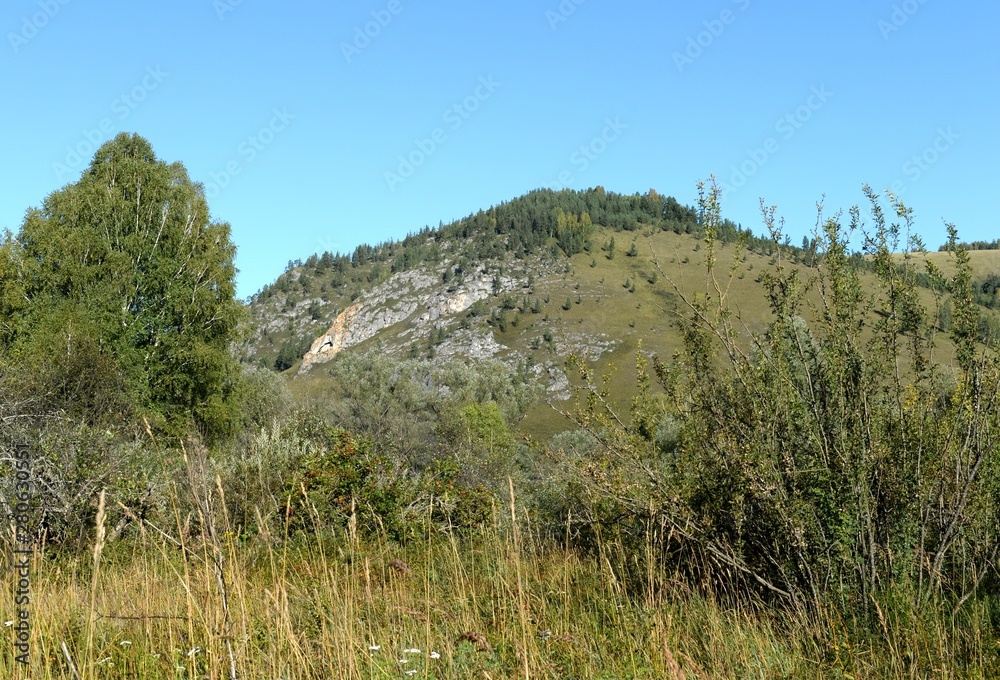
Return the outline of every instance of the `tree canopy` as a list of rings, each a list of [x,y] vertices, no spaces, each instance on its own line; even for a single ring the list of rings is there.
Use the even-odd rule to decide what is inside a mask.
[[[107,385],[110,377],[118,387],[118,408],[137,408],[170,430],[195,425],[211,437],[231,429],[236,413],[229,397],[235,385],[236,366],[228,350],[245,311],[235,297],[235,249],[227,223],[212,221],[201,184],[192,182],[182,164],[158,160],[149,142],[138,135],[121,134],[101,147],[79,180],[48,195],[41,206],[29,210],[17,235],[6,233],[0,246],[0,338],[4,358],[44,377],[69,408],[92,409],[96,396],[86,385]]]

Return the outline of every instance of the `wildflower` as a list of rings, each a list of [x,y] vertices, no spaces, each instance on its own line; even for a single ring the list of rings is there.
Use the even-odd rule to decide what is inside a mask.
[[[128,640],[124,640],[120,642],[120,646],[128,646],[132,645],[132,642]]]
[[[381,645],[372,645],[368,647],[368,651],[375,652],[381,650]]]
[[[7,621],[3,624],[7,627],[9,627],[13,626],[14,621]]]
[[[408,662],[409,660],[405,658],[398,660],[398,663],[403,664],[409,663]]]
[[[422,650],[415,648],[412,648],[403,650],[404,655],[405,654],[420,654]]]
[[[406,675],[413,675],[417,673],[418,671],[415,669],[411,669],[413,670],[406,671],[405,674]]]
[[[197,647],[192,648],[187,654],[188,657],[192,657],[199,653],[201,650],[200,646],[195,646]]]
[[[431,659],[440,659],[441,657],[440,653],[436,652],[437,651],[432,651],[429,655]]]

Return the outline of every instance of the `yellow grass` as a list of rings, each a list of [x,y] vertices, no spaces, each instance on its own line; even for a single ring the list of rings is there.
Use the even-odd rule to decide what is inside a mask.
[[[1000,273],[1000,250],[975,250],[969,252],[971,266],[974,278],[981,279],[992,273]],[[946,252],[931,252],[924,254],[909,254],[909,261],[914,264],[918,271],[926,271],[924,264],[925,260],[934,263],[942,272],[946,276],[952,276],[955,272],[955,267],[952,256]],[[897,260],[903,261],[906,256],[902,254],[896,254]]]
[[[588,557],[543,540],[512,496],[508,514],[474,535],[462,537],[446,529],[402,546],[379,537],[361,538],[351,524],[320,537],[287,538],[263,532],[240,540],[225,532],[214,545],[209,536],[189,537],[181,521],[172,532],[146,523],[140,535],[75,558],[35,559],[33,573],[31,673],[14,663],[10,642],[0,642],[0,676],[14,678],[244,678],[249,679],[516,678],[910,677],[915,661],[938,658],[937,677],[958,676],[947,665],[957,633],[890,619],[886,640],[851,638],[849,622],[821,606],[811,613],[730,609],[691,591],[649,562],[640,583],[627,588],[618,546],[605,545]],[[990,661],[985,654],[962,673],[985,677]],[[3,612],[12,612],[12,578],[4,575]],[[991,640],[972,640],[986,653]]]

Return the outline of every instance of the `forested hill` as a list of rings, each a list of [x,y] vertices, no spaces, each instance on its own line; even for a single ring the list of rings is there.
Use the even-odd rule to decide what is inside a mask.
[[[434,271],[444,292],[461,291],[471,275],[488,276],[492,294],[502,293],[515,269],[533,280],[564,266],[569,257],[597,250],[614,249],[614,233],[625,233],[619,240],[633,241],[638,233],[668,233],[699,236],[701,229],[698,211],[652,189],[643,194],[622,195],[597,187],[582,191],[540,189],[437,228],[427,227],[401,240],[357,247],[352,254],[326,252],[291,262],[279,278],[252,297],[250,306],[254,316],[253,337],[245,351],[245,359],[281,369],[294,365],[313,341],[347,306],[394,275],[415,270]],[[735,240],[742,232],[740,226],[724,220],[718,230],[721,241]],[[774,245],[746,233],[746,237],[763,251]]]
[[[359,246],[350,254],[328,252],[289,262],[286,272],[251,298],[251,337],[241,350],[243,360],[282,371],[296,366],[313,344],[338,323],[344,337],[331,339],[337,351],[383,339],[390,353],[410,357],[431,355],[448,340],[450,354],[500,356],[509,351],[523,359],[527,348],[539,343],[533,332],[558,340],[560,333],[595,337],[600,331],[613,343],[632,333],[639,318],[622,310],[646,302],[650,329],[660,329],[660,321],[650,310],[673,306],[662,294],[646,299],[636,285],[658,277],[648,252],[651,246],[670,257],[670,275],[685,285],[704,286],[697,270],[683,265],[704,259],[696,254],[704,236],[700,211],[654,190],[624,196],[598,187],[582,191],[540,189],[436,228],[427,227],[398,241]],[[750,258],[745,265],[751,269],[770,263],[779,251],[787,262],[817,263],[816,241],[807,238],[797,247],[784,235],[760,237],[723,218],[715,227],[716,237],[722,244],[740,241]],[[976,302],[995,308],[997,285],[990,253],[985,250],[974,258]],[[567,329],[566,321],[589,323],[595,316],[587,301],[597,305],[618,306],[620,314],[598,314],[608,328]],[[851,255],[850,262],[865,269],[872,265],[861,254]],[[948,253],[930,253],[928,257],[947,267]],[[759,295],[750,302],[766,316],[764,300]],[[930,288],[930,278],[920,274],[916,284]],[[522,315],[539,319],[517,328]],[[582,304],[581,320],[574,320],[573,306]],[[586,341],[573,347],[595,349]]]
[[[290,357],[301,356],[310,341],[344,307],[391,276],[418,267],[444,267],[441,283],[453,292],[461,286],[465,275],[487,263],[536,260],[550,262],[590,249],[596,228],[602,226],[618,231],[637,230],[641,224],[688,234],[698,230],[697,211],[651,189],[647,194],[620,195],[599,187],[583,191],[537,190],[437,228],[427,227],[402,239],[374,245],[362,244],[349,254],[327,252],[290,262],[285,272],[251,298],[255,337],[249,349],[250,356],[269,365],[282,348]],[[279,368],[289,363],[283,358],[278,364]]]
[[[400,240],[373,245],[362,244],[351,254],[330,253],[314,254],[304,261],[289,261],[288,271],[253,297],[254,301],[267,299],[288,287],[289,272],[302,267],[318,275],[334,272],[328,290],[350,285],[352,279],[345,272],[377,265],[365,278],[370,285],[384,274],[402,272],[422,263],[438,261],[453,244],[461,242],[461,254],[465,259],[483,261],[512,255],[519,258],[544,253],[554,256],[571,256],[586,249],[597,225],[620,231],[633,231],[644,225],[682,233],[695,233],[699,229],[696,209],[681,205],[674,197],[665,197],[652,189],[646,194],[622,195],[597,187],[583,191],[540,189],[434,229],[427,227]],[[731,230],[739,229],[734,224],[726,223]]]

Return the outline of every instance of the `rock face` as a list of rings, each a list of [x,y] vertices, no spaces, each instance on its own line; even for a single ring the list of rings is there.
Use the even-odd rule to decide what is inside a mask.
[[[260,318],[261,335],[290,330],[300,337],[307,333],[314,338],[298,369],[298,375],[308,374],[316,365],[332,361],[342,352],[377,339],[379,351],[398,358],[425,356],[436,363],[451,360],[496,360],[518,367],[525,365],[526,344],[532,343],[532,350],[538,349],[545,337],[547,350],[559,358],[574,354],[592,361],[615,350],[621,342],[602,333],[582,332],[546,315],[525,314],[524,307],[531,301],[549,303],[549,286],[572,286],[565,263],[535,258],[523,261],[482,260],[471,265],[464,261],[456,275],[456,259],[426,262],[395,273],[353,298],[344,295],[332,304],[345,305],[320,335],[310,307],[315,303],[324,305],[324,313],[333,314],[329,299],[317,298],[315,289],[292,305],[276,297],[269,314]],[[571,399],[570,383],[560,360],[555,358],[532,365],[531,369],[550,397],[559,400]],[[497,314],[523,315],[526,324],[521,333],[497,332],[493,320]],[[292,282],[304,274],[293,270],[288,276]]]
[[[350,306],[340,313],[328,331],[313,342],[310,348],[303,358],[299,373],[305,372],[317,361],[328,361],[345,348],[345,339],[348,335],[348,331],[352,326],[360,306],[356,304]]]
[[[506,348],[497,342],[489,331],[467,329],[457,331],[439,347],[438,354],[443,357],[463,356],[472,359],[486,359],[494,357]]]
[[[465,311],[476,302],[491,296],[492,279],[483,273],[469,277],[457,291],[442,291],[439,278],[420,271],[410,271],[397,274],[359,299],[340,313],[326,332],[315,340],[303,358],[299,374],[306,372],[315,364],[329,361],[342,351],[368,340],[384,329],[410,319],[420,312],[404,335],[410,335],[413,339],[427,336],[434,327]],[[475,345],[476,354],[490,356],[500,350],[480,337]],[[514,279],[508,279],[501,282],[512,288],[522,282]]]

